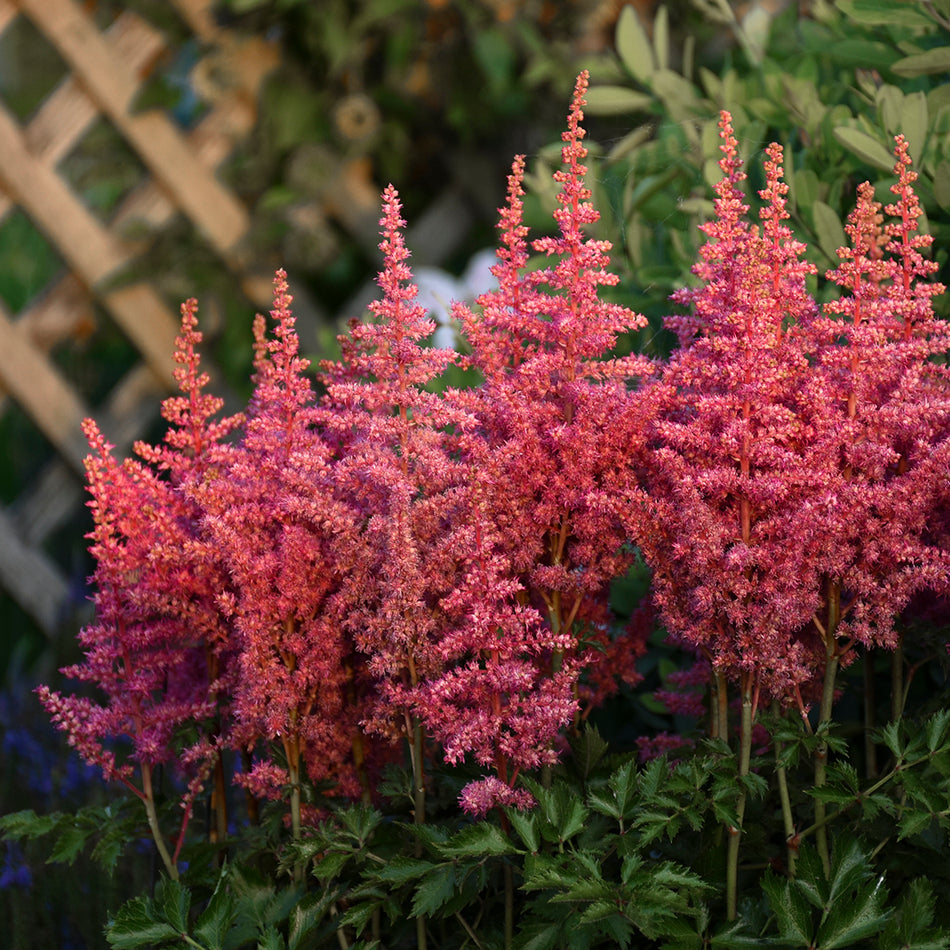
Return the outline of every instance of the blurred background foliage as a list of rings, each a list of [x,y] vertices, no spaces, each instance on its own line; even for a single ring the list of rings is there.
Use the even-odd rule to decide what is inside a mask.
[[[575,75],[583,67],[591,70],[588,116],[594,201],[602,214],[598,234],[612,241],[621,283],[612,294],[649,317],[652,325],[624,347],[662,356],[673,342],[661,327],[671,291],[689,281],[718,173],[718,113],[731,110],[750,178],[750,193],[760,186],[762,149],[773,139],[784,146],[793,228],[821,273],[832,265],[859,182],[870,178],[884,202],[890,199],[892,136],[904,132],[921,179],[919,191],[944,281],[950,279],[950,0],[815,0],[811,2],[696,0],[666,4],[593,0],[217,0],[216,19],[231,35],[266,39],[277,52],[262,89],[258,123],[221,173],[250,210],[254,226],[241,255],[263,275],[283,265],[290,273],[304,346],[315,359],[331,355],[341,321],[359,315],[374,291],[379,190],[392,180],[404,200],[414,264],[458,278],[480,250],[495,245],[495,220],[513,154],[528,154],[528,220],[535,229],[550,229],[560,137]],[[109,798],[42,721],[28,689],[74,657],[76,630],[83,621],[86,517],[83,513],[46,541],[48,552],[76,582],[76,609],[55,641],[43,636],[9,596],[0,596],[0,665],[5,691],[0,697],[5,780],[0,783],[0,813],[30,806],[38,811]],[[146,249],[118,280],[148,279],[173,305],[197,295],[213,359],[236,407],[249,392],[251,303],[195,232],[177,219],[161,230],[130,235]],[[87,3],[101,24],[130,8],[167,33],[172,51],[153,72],[136,108],[165,107],[184,130],[198,122],[235,68],[228,49],[206,53],[164,0]],[[92,893],[71,894],[38,869],[34,856],[9,849],[0,856],[0,920],[22,915],[23,888],[31,886],[53,946],[99,947],[101,908],[122,902],[114,886],[91,880]],[[103,121],[63,163],[63,170],[89,207],[106,219],[143,172],[119,135]],[[137,356],[106,316],[97,312],[52,356],[94,406]],[[0,221],[0,299],[17,311],[63,267],[55,250],[21,213]],[[64,73],[58,57],[25,25],[12,41],[30,52],[0,74],[0,95],[18,117],[27,117]],[[41,469],[53,450],[9,399],[0,418],[0,494],[8,505]],[[642,689],[643,700],[626,707],[623,734],[629,738],[676,724]],[[643,668],[647,686],[658,687],[674,667],[657,630]],[[830,292],[819,275],[812,283],[819,300]],[[631,588],[642,598],[648,580],[638,575]],[[946,295],[935,303],[946,314]]]

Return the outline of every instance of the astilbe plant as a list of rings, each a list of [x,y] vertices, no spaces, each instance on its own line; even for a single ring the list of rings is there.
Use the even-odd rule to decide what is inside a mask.
[[[709,239],[694,270],[703,285],[676,295],[694,308],[690,318],[673,320],[682,340],[657,384],[644,393],[652,415],[649,461],[643,466],[650,528],[639,537],[645,557],[654,569],[654,596],[671,633],[710,661],[713,675],[712,733],[727,739],[728,681],[738,681],[742,704],[740,774],[748,771],[754,718],[763,698],[796,704],[804,717],[809,698],[821,697],[819,720],[830,722],[837,666],[856,643],[894,647],[893,621],[914,590],[947,582],[945,556],[921,541],[946,463],[946,394],[941,371],[926,358],[947,348],[946,329],[932,318],[929,302],[939,286],[914,284],[934,270],[918,253],[927,240],[912,236],[919,216],[903,140],[897,141],[898,202],[887,209],[900,220],[885,231],[866,185],[848,228],[854,246],[840,250],[844,264],[828,276],[851,291],[824,309],[853,316],[851,326],[822,316],[804,285],[809,269],[787,227],[780,147],[768,149],[761,232],[747,223],[739,182],[744,178],[728,113],[721,120],[723,178],[717,188],[716,219],[704,228]],[[730,828],[729,915],[735,916],[735,872],[740,828]],[[827,867],[823,804],[816,805],[819,850]],[[824,784],[827,745],[820,742],[816,755],[816,785]]]
[[[138,457],[118,463],[94,421],[84,425],[93,452],[85,459],[94,522],[90,550],[97,563],[94,575],[96,619],[79,634],[85,660],[62,672],[105,693],[105,704],[81,695],[64,696],[41,686],[37,692],[48,712],[86,761],[101,766],[105,778],[123,781],[145,804],[151,832],[169,875],[177,877],[176,861],[194,801],[228,740],[227,714],[235,671],[228,623],[217,607],[217,595],[228,586],[227,574],[201,524],[201,512],[182,489],[191,480],[212,478],[222,463],[223,440],[241,421],[239,415],[215,421],[223,401],[204,392],[209,379],[199,368],[196,305],[192,299],[182,307],[182,330],[177,342],[175,374],[183,395],[165,399],[162,412],[169,425],[163,446],[135,445]],[[172,761],[188,784],[182,798],[182,823],[174,853],[169,853],[158,819],[154,781],[155,767]],[[117,761],[115,750],[125,736],[133,743],[126,761]]]
[[[255,794],[279,799],[290,789],[292,828],[299,834],[301,822],[300,784],[303,774],[332,793],[356,797],[361,793],[357,767],[364,760],[354,679],[357,663],[352,642],[343,630],[346,606],[341,586],[357,555],[355,516],[336,491],[333,478],[334,451],[314,426],[314,393],[305,373],[309,362],[301,357],[285,274],[279,270],[274,284],[273,334],[269,337],[263,316],[255,320],[255,383],[240,444],[231,448],[226,465],[215,478],[197,481],[190,490],[204,511],[203,524],[225,562],[232,584],[218,601],[233,627],[240,668],[233,692],[234,744],[250,752],[263,742],[262,756],[242,780]],[[275,743],[284,752],[280,764],[268,753]]]
[[[633,558],[617,508],[628,470],[626,459],[638,437],[636,401],[627,384],[629,377],[652,372],[653,366],[641,357],[611,358],[619,337],[645,325],[645,318],[620,305],[602,300],[600,288],[615,286],[618,278],[608,270],[610,243],[585,234],[599,219],[585,184],[583,110],[588,73],[578,76],[562,150],[563,168],[554,174],[561,187],[554,216],[558,234],[529,241],[523,218],[524,157],[516,157],[509,180],[507,206],[501,211],[499,261],[493,269],[499,288],[477,298],[475,309],[459,304],[453,309],[472,351],[468,359],[484,380],[477,389],[458,394],[463,404],[477,419],[477,436],[467,444],[482,483],[506,504],[492,512],[498,549],[521,588],[519,599],[539,612],[544,625],[552,683],[576,683],[580,671],[611,652],[636,654],[643,644],[606,637],[605,590],[611,579],[624,573]],[[552,261],[538,269],[529,268],[529,248]],[[585,694],[589,708],[611,685],[601,678],[599,691]]]

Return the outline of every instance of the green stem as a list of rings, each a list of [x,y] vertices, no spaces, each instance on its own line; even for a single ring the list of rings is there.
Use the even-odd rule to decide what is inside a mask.
[[[738,862],[747,793],[742,783],[736,808],[737,826],[728,828],[726,887],[727,919],[731,921],[737,919],[738,879]],[[743,677],[740,740],[739,776],[742,780],[750,771],[753,721],[752,677],[748,674]]]
[[[177,881],[180,876],[176,865],[167,849],[159,824],[153,789],[151,767],[143,764],[142,769],[144,800],[149,827],[154,841],[165,868],[171,879]]]
[[[892,683],[891,708],[891,718],[895,721],[901,718],[903,713],[905,696],[904,683],[904,671],[902,643],[899,641],[891,656]]]
[[[504,944],[505,950],[510,950],[513,946],[514,912],[514,891],[513,870],[510,864],[506,862],[504,866],[505,899],[504,922]]]
[[[864,721],[865,771],[867,779],[873,779],[878,774],[877,755],[877,749],[872,737],[875,726],[874,654],[869,650],[865,650],[863,675],[864,681],[864,695],[863,699]]]
[[[789,876],[794,878],[798,847],[796,837],[795,828],[788,787],[787,771],[781,763],[783,744],[777,739],[774,744],[776,767],[776,775],[787,848],[787,867]],[[773,712],[776,716],[780,715],[779,705],[776,701],[773,705]]]
[[[829,581],[827,588],[827,624],[823,634],[826,656],[822,697],[820,706],[819,729],[824,726],[826,731],[831,724],[838,659],[835,648],[837,627],[840,621],[840,587],[837,582]],[[826,875],[830,875],[830,853],[825,825],[826,811],[826,802],[816,798],[814,813],[816,829],[816,846]],[[822,738],[816,747],[814,773],[814,783],[816,788],[823,786],[826,781],[828,754],[828,743]]]
[[[413,715],[411,721],[412,735],[411,754],[413,773],[413,780],[414,824],[420,826],[425,824],[425,792],[423,756],[424,750],[424,740],[422,723],[418,716]],[[426,924],[426,918],[422,915],[416,917],[417,950],[426,950],[427,943]],[[423,847],[421,838],[417,836],[414,848],[415,857],[420,859],[423,855]]]

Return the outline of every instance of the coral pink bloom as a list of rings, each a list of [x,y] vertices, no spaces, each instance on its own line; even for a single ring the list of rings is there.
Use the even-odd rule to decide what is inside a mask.
[[[227,692],[233,681],[233,656],[228,625],[217,608],[217,594],[228,585],[223,566],[201,528],[200,512],[183,491],[188,481],[212,477],[226,453],[221,441],[240,423],[240,417],[213,421],[223,402],[203,392],[209,378],[199,368],[196,305],[192,300],[182,307],[182,331],[178,339],[176,376],[183,395],[165,400],[162,412],[170,424],[163,446],[136,445],[139,458],[117,463],[107,442],[91,419],[83,426],[94,452],[85,460],[94,522],[90,550],[97,563],[93,577],[96,618],[79,636],[86,658],[63,673],[97,687],[106,701],[63,695],[41,686],[39,698],[85,759],[102,767],[106,779],[120,779],[152,806],[151,769],[161,763],[174,761],[189,780],[184,820],[223,740],[221,717],[227,714]],[[113,740],[129,737],[133,746],[126,761],[117,760]],[[135,784],[135,766],[141,770],[141,787]]]

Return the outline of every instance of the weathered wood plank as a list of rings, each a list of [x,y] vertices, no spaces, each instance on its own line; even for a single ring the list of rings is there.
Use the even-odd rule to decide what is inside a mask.
[[[34,620],[46,635],[52,637],[62,622],[68,605],[69,584],[58,568],[44,552],[27,546],[17,534],[6,512],[0,509],[0,583]]]
[[[27,212],[33,221],[56,245],[60,253],[84,284],[93,290],[130,260],[129,251],[97,221],[52,170],[34,161],[25,145],[21,131],[7,111],[0,106],[0,184]],[[170,386],[174,386],[174,344],[179,322],[148,285],[137,285],[99,294],[99,298],[157,375]]]
[[[50,442],[75,471],[82,473],[86,446],[81,430],[81,422],[89,413],[80,396],[10,318],[0,308],[0,384],[28,414]]]

